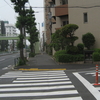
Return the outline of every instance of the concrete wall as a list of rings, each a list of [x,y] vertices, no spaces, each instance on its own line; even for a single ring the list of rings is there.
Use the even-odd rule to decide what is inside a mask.
[[[79,38],[76,42],[75,44],[80,43],[78,42],[82,42],[82,35],[88,32],[90,32],[95,36],[96,42],[94,46],[95,47],[96,47],[100,48],[100,44],[99,46],[100,40],[100,7],[92,7],[92,6],[99,5],[100,5],[100,0],[70,0],[68,1],[69,11],[69,23],[76,24],[80,27],[79,28],[75,33]],[[88,22],[86,23],[84,23],[84,20],[83,13],[87,13],[88,15]],[[91,7],[93,8],[86,8],[88,9],[84,8],[69,8],[73,6],[77,6],[84,7],[82,6],[87,7]]]

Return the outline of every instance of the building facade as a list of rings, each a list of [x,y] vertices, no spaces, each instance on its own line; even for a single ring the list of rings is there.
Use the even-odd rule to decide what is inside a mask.
[[[5,24],[6,34],[7,37],[10,37],[17,36],[16,29],[16,27],[14,25],[10,24],[6,23],[8,24]],[[8,51],[13,51],[17,49],[16,44],[17,44],[17,40],[8,40]]]
[[[96,40],[95,45],[92,47],[99,48],[100,48],[99,42],[100,44],[100,35],[99,37],[100,30],[99,25],[100,27],[100,6],[97,5],[100,5],[100,1],[98,0],[44,0],[45,4],[44,3],[45,9],[45,29],[47,41],[49,41],[50,44],[50,39],[49,39],[52,33],[54,33],[56,29],[58,29],[67,24],[76,24],[80,27],[79,28],[75,33],[75,35],[79,37],[79,38],[76,42],[75,40],[75,45],[79,44],[77,43],[82,43],[82,35],[87,33],[88,32],[92,33],[94,36]],[[51,24],[51,32],[50,29],[50,22]],[[48,14],[52,15],[51,16],[50,18]]]
[[[69,23],[68,15],[69,17],[68,12],[68,0],[44,0],[45,4],[44,2],[44,6],[45,10],[44,9],[45,15],[44,14],[45,19],[44,17],[45,26],[45,30],[44,31],[46,35],[46,41],[47,45],[50,44],[51,40],[51,36],[54,32],[55,33],[56,30]],[[54,51],[53,49],[53,53],[54,55]]]
[[[5,22],[1,20],[0,23],[0,36],[5,36],[6,34],[5,26]],[[1,40],[0,43],[0,51],[5,51],[6,50],[8,45],[8,41],[6,40]]]
[[[100,33],[99,35],[100,31],[100,27],[99,29],[100,23],[100,18],[99,20],[100,16],[100,7],[97,5],[100,5],[100,1],[98,0],[70,0],[68,1],[69,9],[69,22],[72,23],[76,24],[80,27],[79,28],[75,33],[75,35],[76,35],[80,38],[74,43],[76,44],[82,42],[82,35],[88,33],[86,32],[91,32],[94,36],[96,40],[94,47],[96,48],[100,48],[100,44],[99,46],[100,40]],[[71,8],[71,7],[75,6],[73,7],[78,6],[78,9],[77,7],[75,8]]]
[[[51,40],[51,33],[52,35],[55,31],[55,30],[60,28],[65,25],[69,23],[68,16],[68,0],[44,0],[45,4],[44,3],[45,9],[45,16],[44,21],[45,19],[45,30],[47,39],[45,40],[47,40],[47,44],[49,44]]]

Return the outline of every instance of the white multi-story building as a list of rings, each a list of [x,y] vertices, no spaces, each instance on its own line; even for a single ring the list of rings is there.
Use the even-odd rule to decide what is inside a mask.
[[[16,29],[16,27],[14,25],[10,24],[5,24],[6,34],[6,36],[10,37],[17,36]],[[17,40],[8,40],[8,49],[11,51],[16,50],[16,46]]]

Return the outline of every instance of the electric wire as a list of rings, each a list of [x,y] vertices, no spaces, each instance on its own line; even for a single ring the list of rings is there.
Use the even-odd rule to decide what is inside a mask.
[[[11,5],[5,0],[4,0],[6,3],[8,5],[13,9]]]
[[[63,7],[31,7],[34,8],[81,8],[86,9],[93,8],[100,7],[100,5],[96,5],[94,6],[87,6],[89,7],[85,6],[75,6]],[[27,6],[26,8],[28,8]]]

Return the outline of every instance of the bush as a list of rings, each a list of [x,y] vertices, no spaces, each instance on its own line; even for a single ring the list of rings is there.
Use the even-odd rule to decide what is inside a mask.
[[[66,50],[60,50],[56,52],[55,52],[54,56],[61,54],[67,54]]]
[[[74,46],[67,46],[67,53],[70,54],[77,54],[78,52],[78,47]]]
[[[30,51],[29,56],[30,57],[34,57],[35,55],[35,53],[31,53]]]
[[[18,66],[25,65],[26,64],[26,60],[24,59],[19,58]]]
[[[92,56],[93,57],[93,61],[100,61],[100,53],[98,52],[94,52]]]
[[[89,50],[91,46],[93,46],[95,42],[95,36],[94,38],[93,34],[89,33],[87,33],[82,36],[82,40],[86,48]]]
[[[77,45],[78,51],[79,54],[83,54],[84,48],[84,44],[80,43]]]
[[[80,54],[76,55],[66,54],[59,54],[57,55],[56,56],[56,60],[59,62],[67,63],[68,62],[73,62],[80,61],[84,61],[84,55]]]
[[[100,48],[96,48],[98,49],[94,49],[94,52],[96,52],[100,53]]]

